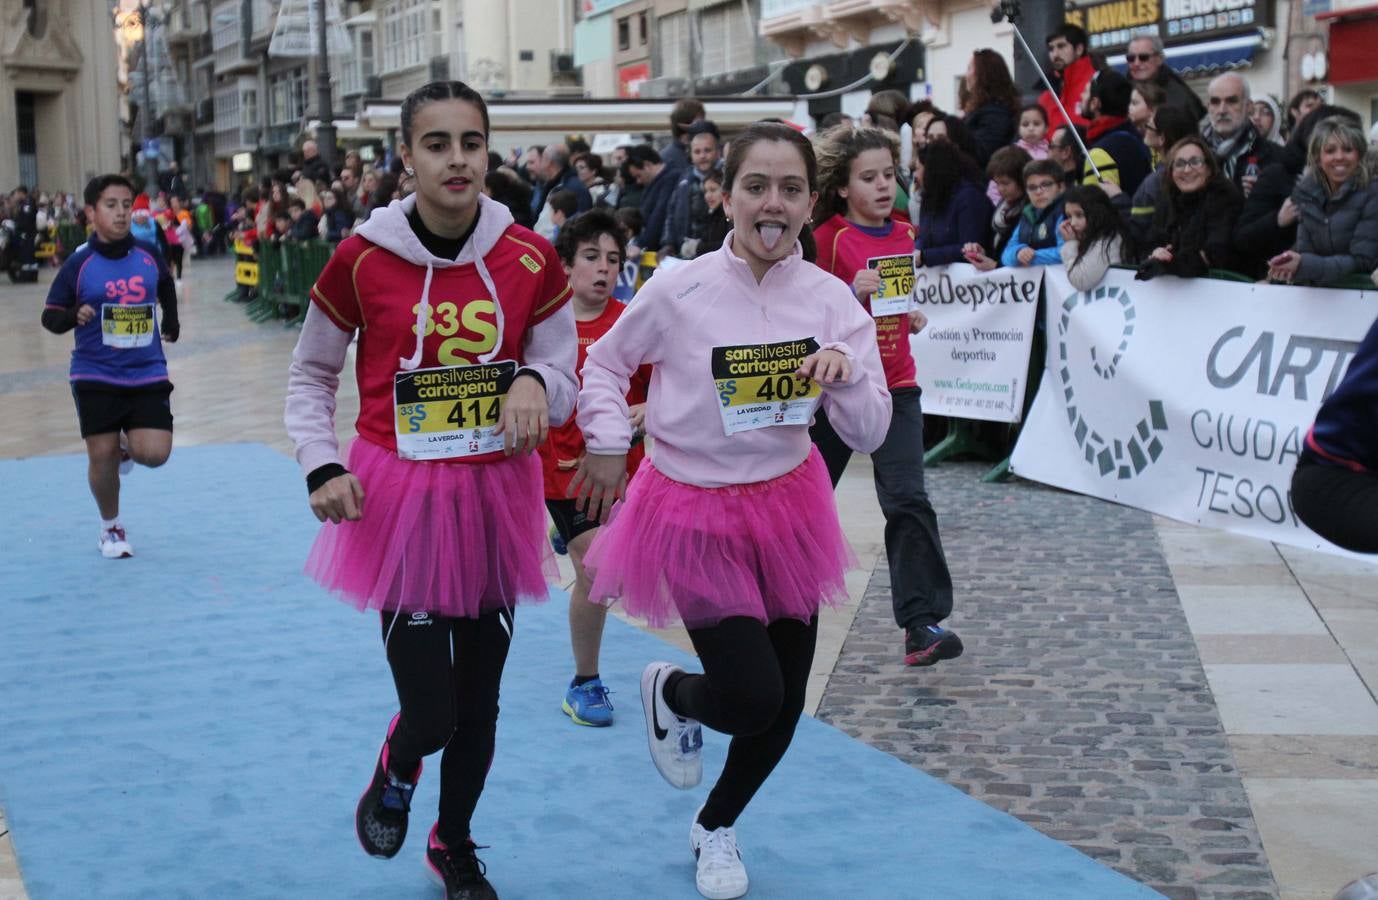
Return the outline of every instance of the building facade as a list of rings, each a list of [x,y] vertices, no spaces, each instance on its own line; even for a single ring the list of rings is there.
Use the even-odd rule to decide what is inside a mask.
[[[6,192],[21,183],[40,190],[80,193],[91,176],[121,169],[121,133],[116,51],[111,17],[92,14],[88,5],[71,0],[0,0],[0,124],[0,185]]]

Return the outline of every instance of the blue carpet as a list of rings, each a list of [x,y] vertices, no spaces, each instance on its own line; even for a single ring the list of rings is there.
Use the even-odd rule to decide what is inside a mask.
[[[139,470],[127,480],[123,516],[138,557],[107,562],[96,553],[96,515],[78,456],[0,461],[0,543],[9,550],[0,561],[0,794],[31,897],[439,897],[420,860],[437,799],[437,765],[429,766],[415,797],[412,836],[398,858],[386,864],[363,856],[353,835],[353,810],[395,702],[376,622],[327,597],[299,573],[316,526],[293,462],[261,445],[179,448],[162,471]],[[622,718],[611,730],[576,728],[557,710],[570,670],[563,599],[518,611],[515,645],[506,670],[498,753],[474,826],[491,879],[504,898],[696,898],[686,831],[707,786],[682,794],[664,785],[648,760],[637,694],[639,671],[652,658],[692,662],[653,637],[610,619],[602,668]],[[756,897],[1128,898],[1157,895],[1011,818],[819,722],[805,720],[788,756],[738,825]],[[705,731],[707,779],[720,769],[727,739]]]

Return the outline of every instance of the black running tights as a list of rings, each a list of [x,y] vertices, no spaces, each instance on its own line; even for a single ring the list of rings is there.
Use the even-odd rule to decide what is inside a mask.
[[[1373,554],[1378,552],[1378,474],[1371,472],[1358,472],[1340,466],[1313,462],[1304,458],[1297,466],[1293,477],[1291,500],[1295,512],[1312,530],[1327,540],[1351,552]]]
[[[807,623],[789,619],[778,620],[767,626],[752,618],[731,617],[710,628],[688,631],[705,673],[701,675],[678,675],[667,681],[663,692],[670,708],[679,715],[696,719],[709,728],[732,736],[723,771],[697,820],[708,830],[732,825],[787,751],[801,715],[816,642],[817,616]]]
[[[439,838],[451,847],[470,836],[470,821],[481,794],[494,753],[500,682],[511,639],[513,622],[510,611],[500,609],[475,619],[442,617],[424,613],[399,614],[382,613],[382,629],[402,714],[389,742],[389,768],[398,776],[409,777],[423,757],[443,749],[440,768]]]

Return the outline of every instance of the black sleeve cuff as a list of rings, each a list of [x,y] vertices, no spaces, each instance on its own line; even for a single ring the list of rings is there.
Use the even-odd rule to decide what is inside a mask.
[[[308,494],[313,493],[328,482],[341,475],[348,474],[348,470],[342,465],[338,463],[328,463],[317,468],[308,474],[306,478]]]
[[[61,309],[52,307],[43,309],[41,319],[42,325],[51,332],[57,334],[62,334],[75,328],[77,324],[76,309]]]
[[[532,368],[521,368],[516,373],[514,377],[527,376],[534,378],[541,385],[543,389],[548,391],[545,381],[538,371]]]

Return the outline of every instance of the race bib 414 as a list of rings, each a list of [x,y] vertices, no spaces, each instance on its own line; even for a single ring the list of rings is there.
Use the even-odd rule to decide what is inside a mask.
[[[503,449],[503,437],[492,434],[501,417],[503,403],[516,373],[517,365],[511,360],[490,363],[430,368],[395,373],[394,380],[395,430],[399,457],[414,460],[429,460],[480,455]]]
[[[820,345],[812,338],[772,343],[716,347],[711,351],[712,371],[725,433],[729,435],[742,431],[782,425],[809,425],[821,397],[821,389],[815,381],[794,374],[806,357],[818,351]]]

